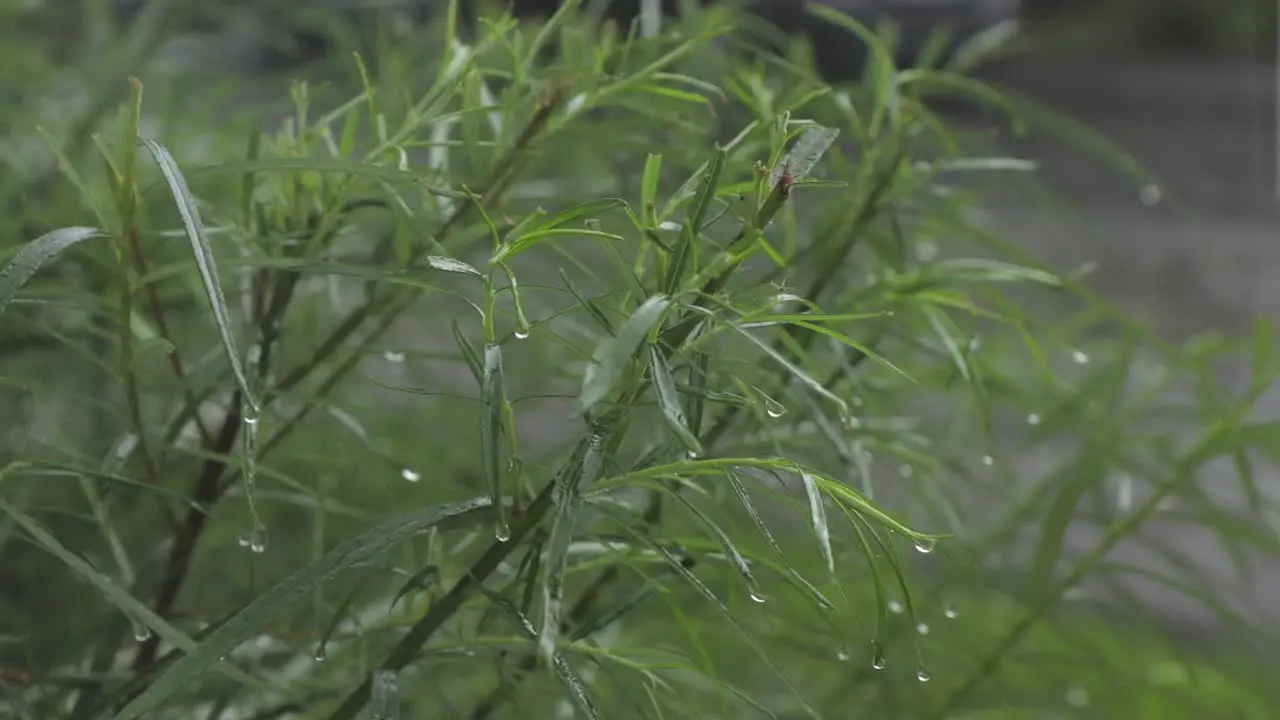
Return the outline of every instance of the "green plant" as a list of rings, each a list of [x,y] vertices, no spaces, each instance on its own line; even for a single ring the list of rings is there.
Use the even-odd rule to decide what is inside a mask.
[[[19,451],[0,471],[0,550],[26,594],[9,603],[3,686],[15,717],[358,717],[493,715],[943,717],[1069,712],[1083,696],[1125,717],[1205,717],[1205,709],[1265,718],[1270,687],[1248,675],[1249,652],[1193,659],[1153,630],[1115,624],[1062,602],[1078,581],[1111,574],[1108,552],[1179,495],[1206,511],[1200,521],[1240,551],[1274,551],[1275,537],[1215,508],[1191,480],[1210,459],[1229,456],[1248,495],[1257,449],[1275,451],[1278,426],[1247,417],[1280,370],[1274,333],[1261,323],[1249,349],[1255,375],[1244,394],[1227,393],[1209,372],[1229,343],[1168,347],[1082,288],[1080,276],[1048,270],[972,221],[973,193],[951,185],[948,174],[1016,166],[1003,158],[970,158],[925,101],[935,92],[957,93],[1008,108],[996,91],[949,71],[895,69],[883,41],[835,13],[815,11],[869,45],[876,62],[864,84],[835,90],[788,63],[727,61],[719,48],[731,17],[697,13],[652,39],[576,22],[571,4],[542,26],[493,17],[474,44],[386,48],[348,84],[292,86],[293,113],[274,134],[206,131],[244,157],[196,168],[144,133],[142,83],[108,133],[52,145],[78,205],[57,228],[13,249],[0,274],[0,317],[55,345],[56,368],[24,351],[6,358],[5,372],[72,426],[58,434],[35,417],[15,423]],[[1066,533],[1116,471],[1152,479],[1152,491],[1079,555],[1069,554]],[[1017,451],[1066,438],[1079,444],[1044,478],[1017,482]],[[1039,530],[1013,591],[1000,585],[991,559],[1030,524]],[[1187,376],[1198,382],[1194,404],[1172,395]],[[414,53],[442,52],[428,76]],[[452,6],[437,37],[456,37]],[[1030,430],[1001,430],[1011,412]]]

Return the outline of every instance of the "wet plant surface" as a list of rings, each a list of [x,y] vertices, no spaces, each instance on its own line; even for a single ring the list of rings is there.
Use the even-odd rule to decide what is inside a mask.
[[[5,79],[44,103],[8,108],[6,243],[0,273],[0,402],[9,411],[0,481],[0,685],[11,717],[891,717],[1269,717],[1274,618],[1259,606],[1276,550],[1273,477],[1280,430],[1266,404],[1280,361],[1273,325],[1237,319],[1216,336],[1156,330],[1107,296],[1125,271],[1088,272],[1089,252],[1055,258],[1037,215],[1003,213],[1009,191],[1040,171],[983,138],[1052,124],[958,69],[897,69],[884,42],[839,14],[818,13],[875,59],[865,82],[833,88],[795,67],[724,54],[729,15],[694,15],[649,38],[600,30],[566,12],[541,25],[494,17],[470,43],[456,42],[448,18],[430,27],[431,42],[389,33],[373,51],[317,71],[310,82],[197,75],[155,62],[145,22],[83,67],[51,56]],[[1136,171],[1127,194],[1145,209],[1165,205],[1175,188]],[[981,123],[934,112],[939,95],[989,108]],[[1102,144],[1078,127],[1079,153]]]

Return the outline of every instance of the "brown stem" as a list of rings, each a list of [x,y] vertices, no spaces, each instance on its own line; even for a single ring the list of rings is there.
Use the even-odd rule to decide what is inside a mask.
[[[195,550],[208,518],[208,512],[221,496],[222,490],[219,481],[226,464],[226,459],[235,443],[241,424],[241,391],[235,391],[219,432],[211,449],[213,455],[205,461],[190,497],[194,505],[188,513],[175,539],[169,554],[162,577],[160,590],[154,608],[157,615],[163,618],[170,616],[190,567]],[[139,648],[133,663],[134,672],[142,671],[155,661],[160,639],[153,633]]]

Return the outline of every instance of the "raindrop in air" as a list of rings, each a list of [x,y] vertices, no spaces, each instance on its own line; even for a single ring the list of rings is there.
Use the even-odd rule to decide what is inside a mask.
[[[1083,708],[1088,706],[1090,702],[1090,698],[1088,693],[1084,688],[1078,687],[1072,687],[1066,692],[1064,700],[1070,706],[1076,708]]]
[[[931,553],[934,549],[936,545],[936,541],[932,539],[921,539],[915,542],[915,548],[919,553],[926,554]]]
[[[916,625],[916,630],[919,635],[926,635],[929,633],[930,629],[927,623],[921,622]]]
[[[836,656],[838,661],[844,662],[850,660],[850,654],[846,647],[842,646],[838,651]]]
[[[396,363],[403,363],[405,360],[405,354],[402,352],[387,350],[383,353],[384,359],[389,362]]]
[[[903,612],[903,606],[899,601],[895,600],[891,600],[887,602],[887,608],[890,612],[895,614],[899,614]]]
[[[766,597],[756,588],[749,589],[749,596],[752,601],[758,604],[762,604],[766,602]]]
[[[919,682],[927,682],[931,680],[932,676],[925,665],[922,664],[918,667],[916,676]]]
[[[401,470],[401,477],[406,481],[412,483],[418,482],[421,478],[419,473],[409,468],[405,468]]]
[[[495,539],[499,542],[508,542],[511,538],[511,529],[505,518],[501,518],[495,523],[494,533]]]
[[[851,398],[850,404],[856,407],[861,407],[863,404],[863,398],[860,396],[855,396]]]
[[[928,262],[934,260],[938,254],[938,247],[935,243],[928,241],[917,242],[915,249],[915,253],[918,260],[922,262]]]
[[[1028,425],[1036,426],[1040,424],[1041,420],[1040,414],[1033,413],[1029,413],[1026,418],[1026,421]]]
[[[766,397],[765,399],[764,408],[766,415],[771,418],[779,418],[786,414],[786,408],[781,404],[771,398]]]
[[[993,466],[994,462],[994,458],[991,454],[987,454],[982,457],[981,461],[984,465],[989,466]]]
[[[1132,508],[1133,496],[1133,479],[1128,475],[1121,475],[1117,481],[1117,496],[1116,500],[1117,508],[1122,511],[1127,511]]]
[[[513,334],[515,338],[520,340],[527,339],[530,334],[529,329],[524,327],[520,327],[515,330]]]
[[[904,464],[899,467],[899,475],[905,479],[911,478],[914,473],[914,469],[912,465]]]
[[[949,619],[954,619],[958,617],[958,612],[954,606],[948,603],[944,608],[943,612],[943,616]]]
[[[1072,358],[1075,363],[1080,364],[1086,364],[1091,360],[1088,354],[1078,349],[1072,351]]]
[[[1142,203],[1147,206],[1153,206],[1159,204],[1162,198],[1162,192],[1159,187],[1153,184],[1147,184],[1141,190],[1139,196]]]

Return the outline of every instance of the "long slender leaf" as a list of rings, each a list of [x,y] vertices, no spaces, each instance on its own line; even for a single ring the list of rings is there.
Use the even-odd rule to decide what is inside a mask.
[[[245,606],[197,646],[189,648],[188,654],[177,660],[147,688],[114,716],[114,720],[133,720],[144,717],[210,669],[217,667],[220,659],[263,630],[266,626],[307,596],[310,592],[342,571],[369,560],[402,541],[433,527],[456,523],[491,506],[488,498],[477,499],[441,506],[390,521],[340,545],[329,553],[295,572]]]

